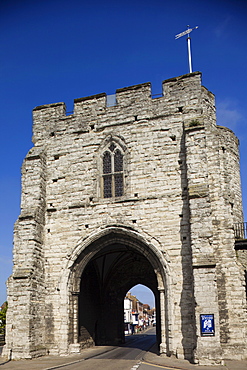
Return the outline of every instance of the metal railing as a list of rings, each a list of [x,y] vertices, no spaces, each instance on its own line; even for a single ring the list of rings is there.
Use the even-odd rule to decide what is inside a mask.
[[[235,239],[247,239],[247,222],[241,222],[243,223],[238,223],[234,224],[234,229]]]
[[[1,332],[0,337],[0,346],[4,345],[5,343],[5,334],[2,334]]]

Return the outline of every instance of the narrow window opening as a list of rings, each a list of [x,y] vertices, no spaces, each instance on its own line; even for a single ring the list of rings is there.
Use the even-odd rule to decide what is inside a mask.
[[[123,171],[123,156],[121,152],[119,151],[121,150],[116,150],[114,157],[114,172],[119,172]]]
[[[119,197],[123,195],[124,189],[123,166],[123,155],[121,151],[116,147],[115,143],[111,143],[108,148],[110,150],[106,150],[103,155],[103,198]]]
[[[115,185],[115,196],[118,197],[123,195],[123,175],[121,174],[116,174],[114,175]]]
[[[117,105],[116,94],[110,94],[112,95],[107,95],[106,99],[106,103],[107,107],[117,106],[115,105]]]
[[[104,198],[108,198],[112,197],[112,176],[110,175],[106,176],[104,176]]]
[[[103,174],[106,174],[111,173],[111,156],[110,151],[109,153],[108,151],[104,153],[103,160]]]

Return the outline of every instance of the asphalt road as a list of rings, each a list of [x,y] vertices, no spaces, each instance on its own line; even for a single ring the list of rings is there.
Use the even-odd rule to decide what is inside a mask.
[[[149,364],[144,361],[144,362],[141,363],[138,367],[138,369],[133,368],[135,369],[132,370],[163,370],[161,369],[168,370],[181,370],[181,367],[180,369],[172,367],[164,366],[159,365]]]
[[[140,369],[141,361],[147,350],[148,350],[153,346],[156,341],[156,335],[155,328],[150,328],[145,333],[127,337],[126,344],[120,347],[117,347],[112,350],[108,352],[86,360],[73,364],[60,367],[60,369],[69,370],[96,370],[94,369],[103,370],[132,370]]]

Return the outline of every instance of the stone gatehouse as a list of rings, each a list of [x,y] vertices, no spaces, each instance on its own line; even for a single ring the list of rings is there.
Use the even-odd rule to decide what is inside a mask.
[[[225,358],[245,359],[247,355],[245,268],[236,256],[233,224],[243,221],[239,163],[238,140],[230,129],[216,125],[214,95],[201,85],[201,72],[189,74],[163,81],[163,96],[152,99],[150,82],[116,90],[116,102],[108,105],[106,93],[74,100],[74,113],[67,116],[64,102],[36,107],[33,111],[33,147],[26,156],[22,169],[21,213],[15,225],[14,236],[14,270],[8,281],[8,298],[7,335],[4,355],[11,355],[13,359],[26,358],[48,354],[66,354],[79,351],[86,346],[116,344],[124,342],[123,299],[130,288],[139,283],[148,286],[155,295],[157,315],[157,338],[161,353],[201,363],[220,363]],[[214,326],[202,333],[201,323],[205,317],[214,319]]]

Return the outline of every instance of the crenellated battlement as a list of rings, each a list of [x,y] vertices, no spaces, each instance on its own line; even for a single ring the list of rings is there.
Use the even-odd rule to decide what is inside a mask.
[[[65,103],[58,103],[39,106],[33,109],[33,140],[35,144],[40,140],[45,139],[56,134],[70,134],[74,132],[79,133],[87,132],[91,130],[101,130],[110,125],[118,125],[145,120],[149,120],[156,117],[174,116],[183,114],[184,121],[193,119],[199,120],[201,124],[205,124],[205,114],[210,111],[211,119],[214,108],[214,95],[201,85],[201,72],[195,72],[190,74],[180,76],[163,81],[162,86],[163,95],[157,98],[152,98],[151,85],[149,82],[122,88],[116,90],[114,104],[108,105],[107,93],[102,93],[80,98],[74,99],[74,110],[72,114],[66,116],[66,108]],[[215,118],[212,123],[215,124]]]
[[[56,135],[78,133],[85,133],[93,130],[97,131],[102,130],[106,127],[127,124],[138,121],[149,120],[156,117],[177,116],[183,115],[184,122],[194,120],[198,120],[203,126],[206,122],[215,125],[215,118],[214,95],[201,85],[201,72],[195,72],[190,74],[184,75],[166,80],[162,82],[162,90],[163,94],[157,98],[152,98],[151,83],[149,82],[117,89],[114,97],[115,99],[114,104],[108,104],[108,97],[106,93],[102,93],[75,99],[74,102],[74,110],[72,114],[66,116],[66,107],[65,103],[58,103],[39,106],[33,109],[33,141],[36,145],[39,141]]]
[[[181,96],[193,90],[196,93],[200,92],[201,86],[201,72],[195,72],[193,73],[169,79],[162,82],[162,89],[163,95],[159,98],[165,98],[166,102],[173,100],[177,100],[179,94],[181,101],[186,102],[186,96]],[[151,83],[149,82],[140,84],[117,89],[116,92],[116,106],[124,107],[129,104],[134,105],[142,101],[146,102],[156,100],[152,98]],[[107,93],[100,93],[94,95],[78,98],[74,100],[74,114],[80,113],[80,107],[87,107],[107,108]],[[60,116],[66,114],[65,103],[61,102],[38,106],[33,109],[35,113],[35,117],[38,117],[40,111],[48,110],[47,115],[52,114],[50,115]]]

